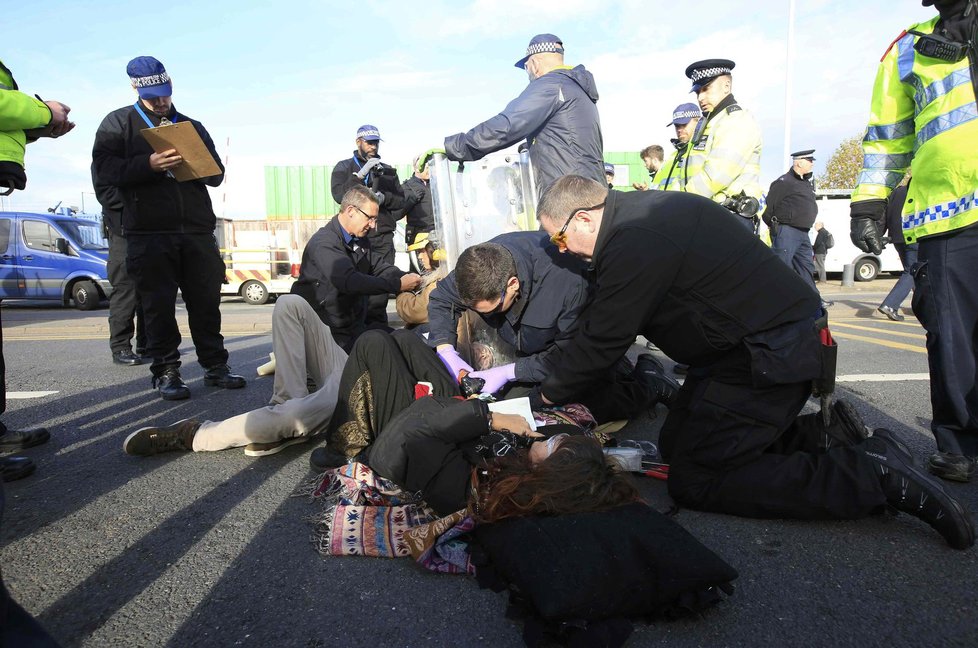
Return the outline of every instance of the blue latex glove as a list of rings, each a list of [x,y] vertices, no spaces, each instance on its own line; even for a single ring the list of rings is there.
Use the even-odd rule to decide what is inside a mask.
[[[462,359],[454,347],[447,346],[437,351],[437,354],[448,370],[450,374],[457,383],[460,379],[460,374],[463,370],[471,374],[475,370]]]
[[[515,375],[516,367],[515,363],[509,364],[471,373],[472,378],[480,378],[486,381],[481,393],[492,394],[497,392],[501,389],[509,382],[515,380]]]

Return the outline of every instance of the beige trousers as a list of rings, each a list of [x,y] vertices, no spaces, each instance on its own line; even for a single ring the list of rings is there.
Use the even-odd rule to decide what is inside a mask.
[[[204,421],[194,437],[193,451],[214,451],[243,446],[252,443],[268,443],[287,438],[320,434],[326,430],[337,401],[339,381],[348,355],[334,342],[329,328],[319,318],[305,299],[296,295],[283,295],[275,302],[272,324],[273,349],[276,360],[273,394],[267,406],[218,422]],[[316,391],[310,393],[307,378],[317,387]]]

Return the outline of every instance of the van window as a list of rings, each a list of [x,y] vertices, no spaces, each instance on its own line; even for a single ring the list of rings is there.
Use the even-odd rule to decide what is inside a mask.
[[[51,226],[44,222],[35,220],[27,220],[26,218],[23,222],[23,233],[25,245],[29,248],[51,252],[57,252],[55,239],[61,237]]]
[[[102,228],[100,223],[96,221],[90,221],[79,219],[60,219],[56,221],[72,239],[85,250],[108,250],[108,242],[102,235]]]
[[[8,249],[9,243],[11,222],[10,219],[0,219],[0,253],[6,252]]]

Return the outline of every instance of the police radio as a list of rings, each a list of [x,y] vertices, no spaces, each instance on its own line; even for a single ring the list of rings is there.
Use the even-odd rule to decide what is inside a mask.
[[[949,62],[957,62],[966,57],[971,46],[970,42],[963,42],[954,41],[937,34],[925,34],[911,29],[908,33],[919,37],[913,48],[921,55]]]

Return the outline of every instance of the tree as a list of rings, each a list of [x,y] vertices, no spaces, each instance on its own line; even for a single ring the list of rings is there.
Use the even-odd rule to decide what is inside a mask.
[[[825,173],[816,179],[816,185],[818,189],[836,189],[851,190],[855,188],[858,176],[862,168],[863,156],[861,145],[862,136],[855,136],[843,140],[832,155],[827,164]]]

